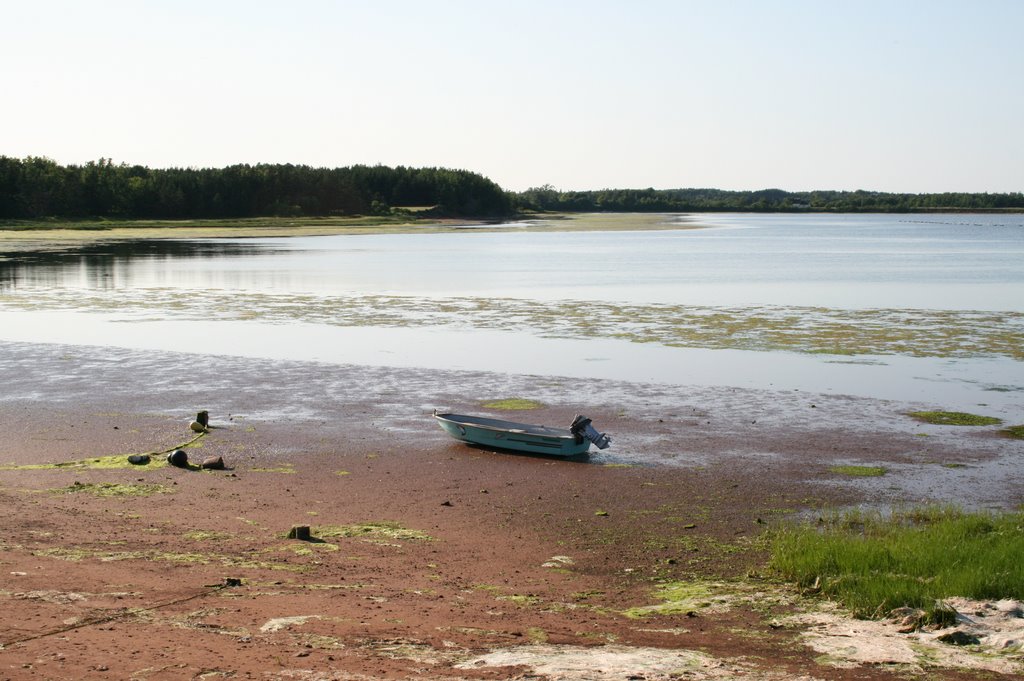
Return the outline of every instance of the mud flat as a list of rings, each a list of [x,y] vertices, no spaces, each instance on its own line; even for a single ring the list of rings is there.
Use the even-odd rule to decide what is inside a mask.
[[[949,645],[860,625],[770,579],[764,533],[781,523],[844,506],[951,502],[979,508],[1013,508],[1022,499],[1021,442],[1000,436],[997,427],[955,428],[917,422],[906,413],[935,406],[802,393],[581,381],[554,377],[364,367],[4,342],[0,347],[0,606],[0,678],[593,679],[789,679],[900,678],[925,671],[934,678],[1017,678],[1022,669],[1012,650],[944,653]],[[450,441],[429,418],[434,408],[561,424],[581,410],[614,437],[613,449],[574,461],[492,453]],[[210,410],[212,430],[185,448],[192,463],[220,455],[227,470],[205,471],[123,461],[129,453],[160,453],[194,440],[188,425],[198,409]],[[539,402],[537,409],[515,412],[484,408],[485,403],[514,398]],[[883,468],[880,476],[842,476],[843,465]],[[309,525],[313,541],[288,540],[286,534],[295,525]]]

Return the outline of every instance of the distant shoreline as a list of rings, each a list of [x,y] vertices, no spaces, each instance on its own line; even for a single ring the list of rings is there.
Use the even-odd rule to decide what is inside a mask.
[[[79,242],[120,239],[183,238],[258,238],[306,236],[447,233],[463,231],[507,231],[514,228],[535,231],[578,231],[694,229],[704,227],[700,218],[732,214],[766,215],[759,211],[616,212],[560,212],[523,214],[502,220],[461,218],[452,219],[364,216],[341,218],[277,218],[157,220],[65,219],[0,221],[0,245],[15,246],[21,251],[30,243],[43,247],[62,242]],[[1022,214],[1021,210],[952,210],[922,210],[909,213],[878,213],[821,211],[779,212],[770,214],[789,215],[904,215],[908,216]],[[671,222],[664,220],[668,216],[675,219]]]

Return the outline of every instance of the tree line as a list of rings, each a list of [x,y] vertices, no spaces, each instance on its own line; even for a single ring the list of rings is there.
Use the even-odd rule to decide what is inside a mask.
[[[609,189],[593,191],[559,191],[549,185],[526,190],[516,196],[519,209],[566,212],[707,212],[716,211],[739,212],[889,212],[904,213],[938,211],[1024,211],[1024,193],[947,193],[913,194],[866,191],[819,191],[789,192],[778,189],[751,191],[732,191],[713,189]]]
[[[608,189],[589,191],[561,191],[547,185],[516,193],[506,191],[485,176],[464,170],[356,165],[338,168],[317,168],[304,165],[280,164],[234,165],[223,168],[180,168],[154,169],[102,159],[81,165],[62,165],[43,157],[14,158],[0,155],[0,219],[81,218],[168,219],[382,215],[407,207],[427,208],[417,214],[427,217],[499,218],[525,212],[866,212],[986,211],[1024,211],[1024,193],[956,193],[908,194],[862,191],[823,191],[789,192],[781,190],[733,191],[713,189]]]
[[[138,165],[116,164],[109,159],[64,166],[44,157],[13,158],[0,155],[0,219],[77,218],[82,217],[145,219],[232,218],[279,216],[384,215],[396,207],[430,207],[433,216],[503,217],[512,213],[512,197],[493,181],[473,172],[440,168],[414,168],[359,165],[333,169],[287,164],[242,164],[219,168],[182,168],[152,169]]]

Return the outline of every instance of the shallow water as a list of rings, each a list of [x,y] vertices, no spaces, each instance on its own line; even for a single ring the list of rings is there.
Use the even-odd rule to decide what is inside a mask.
[[[55,252],[20,253],[0,262],[0,340],[73,343],[377,365],[468,369],[606,379],[789,389],[885,397],[959,408],[986,405],[1002,413],[1020,412],[1024,398],[1024,216],[941,215],[935,216],[716,215],[697,218],[707,228],[648,231],[536,232],[519,223],[496,233],[467,230],[460,233],[103,243]]]

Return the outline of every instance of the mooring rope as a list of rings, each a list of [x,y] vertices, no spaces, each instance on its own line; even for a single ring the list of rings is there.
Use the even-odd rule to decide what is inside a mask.
[[[89,626],[105,623],[134,616],[169,606],[187,602],[238,584],[227,578],[224,583],[213,585],[204,585],[204,591],[187,596],[174,599],[146,607],[132,608],[108,615],[90,618],[64,627],[0,643],[0,650],[10,646],[24,643],[64,633]]]

